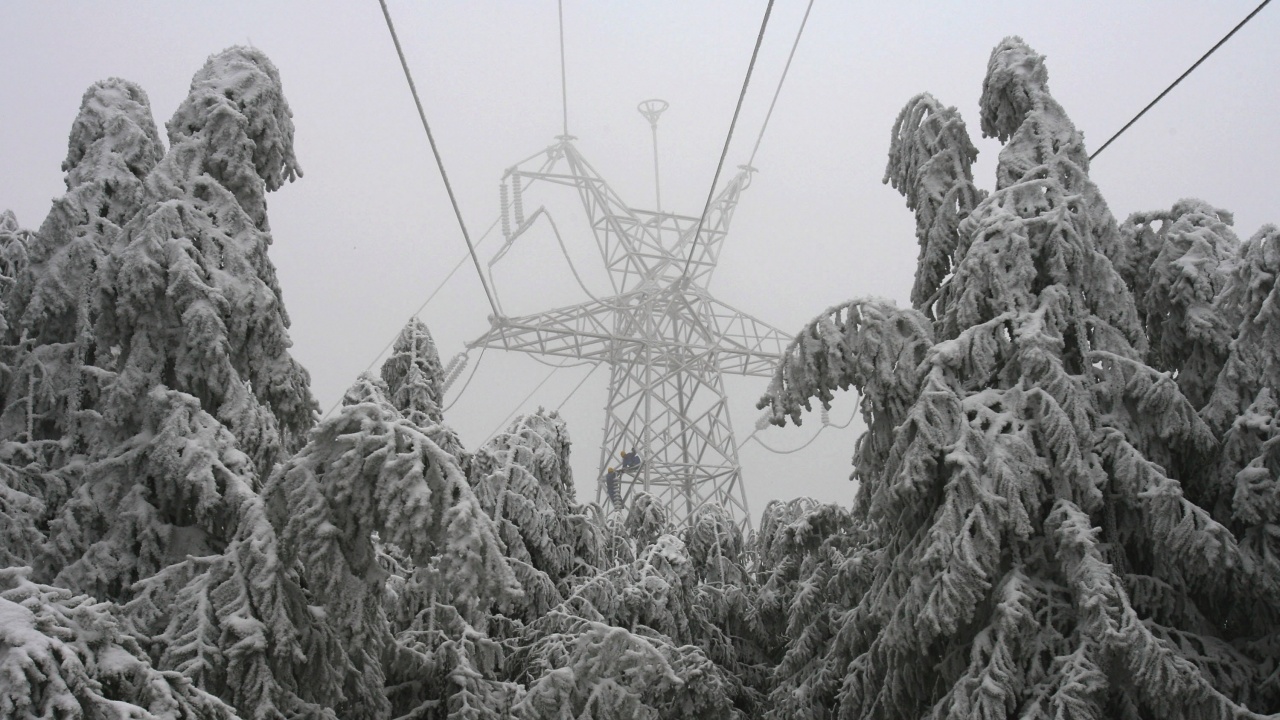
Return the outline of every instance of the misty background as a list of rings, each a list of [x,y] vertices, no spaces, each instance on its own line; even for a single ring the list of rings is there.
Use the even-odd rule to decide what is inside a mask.
[[[306,176],[268,197],[274,261],[292,322],[293,354],[309,371],[322,412],[328,410],[466,253],[377,1],[176,3],[155,1],[130,3],[12,2],[0,3],[0,99],[0,210],[13,209],[23,227],[37,229],[63,185],[60,166],[82,93],[94,81],[115,75],[139,83],[149,94],[157,125],[164,126],[207,56],[233,44],[253,44],[277,64],[294,117],[296,153]],[[1051,90],[1094,150],[1255,7],[1257,2],[1110,2],[858,3],[817,0],[755,163],[758,172],[739,205],[710,290],[714,296],[791,334],[828,306],[868,294],[906,303],[915,268],[914,219],[899,195],[881,182],[892,123],[909,97],[926,90],[961,112],[980,151],[974,179],[989,189],[999,143],[980,137],[977,104],[989,52],[1005,35],[1018,34],[1047,58]],[[569,129],[583,154],[632,207],[652,209],[654,190],[650,128],[635,106],[649,97],[670,102],[658,129],[663,209],[693,216],[702,210],[766,3],[718,0],[611,3],[564,0]],[[504,169],[554,143],[563,128],[556,0],[388,2],[469,231],[477,240],[499,215],[498,185]],[[1241,238],[1280,218],[1280,9],[1268,7],[1095,161],[1090,172],[1118,219],[1195,196],[1233,212]],[[523,406],[518,403],[551,372],[531,356],[489,350],[447,420],[474,450],[514,411],[561,407],[574,441],[574,470],[580,500],[595,500],[608,372],[598,370],[566,401],[591,367],[559,369]],[[778,456],[752,441],[741,450],[748,501],[756,519],[768,500],[803,495],[847,504],[853,497],[849,462],[860,424],[827,429],[802,451]],[[542,223],[521,237],[491,274],[508,314],[519,316],[585,300],[547,226]],[[777,0],[720,182],[727,182],[751,153],[807,2]],[[422,312],[445,362],[487,329],[490,310],[469,260]],[[607,293],[607,277],[576,197],[570,189],[545,186],[525,195],[526,216],[544,203],[556,218],[575,265],[594,294]],[[765,379],[725,377],[739,441],[752,432]],[[816,408],[802,427],[770,428],[756,436],[779,451],[804,446],[821,426]],[[841,425],[855,412],[857,397],[838,397],[830,420]],[[478,249],[483,264],[501,247],[496,229]],[[447,395],[452,402],[471,367]]]

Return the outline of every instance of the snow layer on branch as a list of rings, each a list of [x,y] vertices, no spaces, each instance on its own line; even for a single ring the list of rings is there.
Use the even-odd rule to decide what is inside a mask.
[[[26,579],[27,568],[0,568],[0,716],[17,720],[42,718],[195,719],[208,720],[236,718],[232,708],[194,686],[190,679],[177,673],[156,671],[138,641],[114,618],[109,604],[53,587],[35,584]]]
[[[564,422],[556,412],[539,411],[517,418],[506,431],[498,434],[474,455],[471,484],[482,507],[495,521],[509,558],[528,567],[519,572],[525,595],[525,618],[531,619],[539,616],[561,601],[575,578],[603,564],[604,538],[588,509],[574,503],[574,487],[569,461],[570,439]]]
[[[788,416],[798,425],[802,423],[801,410],[811,410],[811,399],[816,398],[828,408],[835,392],[853,387],[861,394],[860,407],[867,431],[858,442],[855,477],[867,482],[862,470],[881,466],[893,442],[894,433],[918,392],[921,375],[920,365],[933,341],[932,323],[917,310],[900,310],[887,301],[864,298],[830,308],[806,325],[789,345],[765,395],[756,405],[770,410],[772,423],[782,426]]]
[[[267,250],[271,241],[265,216],[265,192],[278,186],[281,173],[292,174],[292,126],[274,66],[256,50],[235,47],[211,58],[193,80],[192,91],[170,123],[171,149],[146,179],[146,203],[125,229],[106,273],[97,336],[103,347],[120,346],[121,352],[110,369],[119,373],[115,391],[133,392],[158,381],[199,398],[204,407],[230,428],[265,476],[280,451],[298,448],[317,414],[306,371],[289,356],[288,319]],[[128,403],[118,396],[111,403],[118,423],[128,426]]]
[[[997,171],[997,187],[958,224],[954,266],[932,301],[933,326],[887,307],[853,303],[825,313],[797,336],[766,397],[776,419],[851,383],[881,404],[892,422],[878,432],[871,418],[856,459],[862,485],[853,513],[867,536],[843,547],[843,557],[815,564],[814,587],[797,586],[793,605],[808,627],[791,627],[774,697],[805,703],[777,715],[798,717],[834,706],[846,718],[953,717],[1253,717],[1248,707],[1271,708],[1277,696],[1264,648],[1274,648],[1274,631],[1241,620],[1230,602],[1244,596],[1263,606],[1271,585],[1262,549],[1240,544],[1226,525],[1186,494],[1184,480],[1201,496],[1199,477],[1213,465],[1218,440],[1172,376],[1146,364],[1146,335],[1127,280],[1111,263],[1126,256],[1122,237],[1089,176],[1082,139],[1047,89],[1043,59],[1015,37],[994,50],[982,98],[984,131],[1007,141]],[[1214,308],[1213,264],[1224,264],[1217,216],[1187,205],[1179,242],[1166,243],[1164,279],[1150,284],[1183,304],[1190,319],[1159,328],[1164,334],[1231,310]],[[834,576],[858,590],[842,607],[832,589]],[[1242,393],[1223,403],[1229,416],[1253,395]],[[824,613],[816,598],[830,598],[835,613]],[[919,329],[894,335],[882,329],[900,325]]]
[[[167,124],[170,142],[173,147],[202,135],[212,140],[216,147],[206,162],[206,171],[236,195],[255,222],[265,229],[266,211],[263,190],[273,191],[303,174],[294,155],[292,113],[283,94],[279,73],[274,64],[259,49],[236,46],[211,56],[193,78],[188,96]]]
[[[911,296],[913,307],[930,314],[940,284],[953,271],[958,243],[958,226],[985,194],[974,186],[971,167],[978,154],[955,107],[945,108],[931,95],[924,93],[908,101],[896,120],[892,131],[889,158],[884,180],[904,195],[908,207],[916,213],[916,235],[920,248],[916,277]]]
[[[1154,368],[1176,373],[1179,386],[1198,409],[1207,402],[1240,319],[1216,301],[1226,285],[1240,243],[1231,228],[1231,214],[1197,200],[1181,200],[1170,211],[1133,214],[1122,226],[1124,254],[1112,260],[1132,291],[1151,346],[1146,359]]]
[[[123,227],[145,202],[143,180],[164,153],[145,93],[133,83],[114,78],[93,84],[84,96],[70,135],[68,154],[65,162],[67,193],[57,199],[29,248],[30,262],[19,275],[8,308],[9,324],[20,337],[12,337],[10,342],[19,343],[16,368],[10,379],[9,396],[25,397],[26,403],[9,403],[0,426],[7,438],[23,437],[27,459],[40,458],[55,466],[63,463],[63,455],[84,449],[77,436],[92,432],[92,415],[80,412],[93,407],[98,391],[96,378],[83,367],[94,351],[95,305],[99,271]]]

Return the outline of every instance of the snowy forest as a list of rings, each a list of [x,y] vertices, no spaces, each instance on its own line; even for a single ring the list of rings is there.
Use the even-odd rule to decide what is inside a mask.
[[[748,533],[723,510],[707,506],[678,528],[651,497],[638,494],[621,513],[575,500],[568,427],[554,411],[520,416],[484,446],[467,449],[442,412],[442,363],[427,326],[410,320],[379,372],[360,376],[334,414],[321,421],[306,370],[290,356],[289,318],[271,259],[267,193],[302,176],[279,71],[260,50],[237,46],[210,57],[161,134],[143,88],[116,77],[90,86],[70,127],[63,193],[35,231],[0,215],[0,718],[762,718],[1201,719],[1275,717],[1280,703],[1280,228],[1269,224],[1242,241],[1228,211],[1191,198],[1117,222],[1091,178],[1083,138],[1050,93],[1045,59],[1016,37],[993,49],[981,91],[981,132],[1003,143],[993,185],[984,189],[971,174],[977,151],[958,112],[927,93],[909,99],[891,130],[885,178],[915,215],[919,260],[909,307],[868,297],[829,308],[801,328],[759,403],[780,426],[852,388],[867,429],[852,449],[856,498],[847,506],[800,499],[769,504]]]

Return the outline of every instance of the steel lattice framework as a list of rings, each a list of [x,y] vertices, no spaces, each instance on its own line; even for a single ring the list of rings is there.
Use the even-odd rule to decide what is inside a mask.
[[[698,218],[666,212],[638,210],[628,206],[577,150],[572,136],[564,135],[552,146],[508,170],[503,181],[503,229],[507,242],[494,261],[546,210],[523,217],[523,195],[533,182],[568,186],[578,192],[615,295],[521,317],[493,316],[490,330],[467,347],[486,347],[607,364],[611,367],[600,470],[602,480],[609,466],[619,466],[619,453],[633,450],[641,461],[620,477],[624,503],[637,488],[653,494],[667,507],[673,521],[682,524],[703,504],[718,503],[744,524],[751,522],[722,377],[724,373],[770,377],[791,338],[768,324],[713,298],[705,288],[715,269],[740,194],[749,184],[754,170],[747,166],[713,199],[697,239]],[[603,481],[597,488],[597,502],[607,507]]]

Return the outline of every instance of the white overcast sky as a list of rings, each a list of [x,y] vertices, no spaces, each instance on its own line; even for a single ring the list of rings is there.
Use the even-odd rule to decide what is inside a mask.
[[[311,372],[315,395],[326,410],[466,252],[376,1],[83,2],[7,0],[0,4],[0,99],[0,209],[13,209],[24,226],[36,228],[63,187],[59,168],[82,92],[95,80],[118,75],[146,88],[159,126],[172,114],[207,56],[231,45],[253,43],[278,65],[296,125],[296,151],[306,176],[270,197],[273,257],[291,316],[295,355]],[[1005,35],[1018,34],[1048,59],[1051,89],[1094,149],[1256,6],[1256,0],[1033,2],[862,2],[818,0],[755,163],[760,172],[742,199],[711,290],[718,297],[790,333],[829,305],[866,294],[906,301],[914,270],[913,218],[896,192],[881,183],[891,125],[904,101],[924,90],[959,108],[980,150],[977,181],[989,188],[998,144],[979,137],[977,102],[989,52]],[[711,180],[766,3],[741,0],[602,2],[564,0],[570,130],[584,153],[624,198],[641,208],[654,202],[650,134],[635,105],[654,96],[671,102],[660,124],[663,206],[667,210],[697,215]],[[468,226],[477,238],[496,217],[503,169],[553,143],[562,123],[556,0],[419,2],[391,0],[389,5]],[[1280,6],[1267,8],[1093,163],[1092,174],[1118,218],[1196,196],[1233,212],[1242,238],[1280,217]],[[769,499],[806,495],[845,503],[857,423],[844,431],[829,429],[801,453],[774,456],[752,442],[742,450],[749,500],[756,516]],[[475,448],[550,371],[531,357],[489,352],[448,419]],[[583,300],[551,236],[533,232],[493,269],[508,313],[525,314]],[[777,0],[726,166],[725,179],[749,155],[807,2]],[[473,268],[465,265],[422,314],[447,359],[486,329],[489,311]],[[594,499],[607,372],[595,373],[563,407],[574,441],[579,498]],[[552,208],[587,284],[604,293],[607,278],[570,196],[547,190],[525,204]],[[727,379],[738,437],[751,433],[763,379]],[[523,409],[560,406],[589,369],[557,371]],[[801,446],[820,425],[816,414],[801,428],[769,429],[760,436],[779,450]],[[838,400],[831,419],[842,424],[855,409],[853,396]],[[480,249],[486,261],[498,247],[493,238]]]

